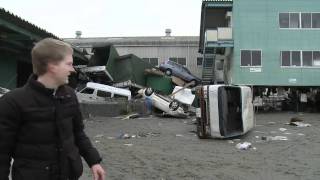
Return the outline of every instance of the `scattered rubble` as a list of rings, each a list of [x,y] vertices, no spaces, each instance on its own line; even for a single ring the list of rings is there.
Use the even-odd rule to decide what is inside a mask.
[[[244,142],[242,143],[238,143],[236,146],[237,149],[242,150],[247,150],[252,147],[252,144],[249,142]]]
[[[310,124],[301,122],[303,121],[302,119],[297,117],[294,117],[290,119],[289,123],[284,123],[287,125],[295,126],[300,127],[309,127],[312,125]]]
[[[289,139],[285,136],[262,136],[261,139],[267,141],[285,141]]]
[[[288,124],[290,125],[300,127],[310,127],[311,125],[311,124],[299,122],[292,122]]]
[[[278,128],[280,129],[278,130],[283,132],[287,130],[286,128]]]

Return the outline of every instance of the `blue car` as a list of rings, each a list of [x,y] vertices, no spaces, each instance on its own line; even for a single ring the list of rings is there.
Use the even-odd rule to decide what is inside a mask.
[[[173,75],[178,77],[182,79],[187,82],[193,82],[195,86],[196,85],[200,83],[201,83],[201,79],[193,75],[188,69],[181,65],[169,60],[166,60],[166,61],[162,63],[159,65],[159,69],[164,72],[165,72],[165,74],[169,76]]]

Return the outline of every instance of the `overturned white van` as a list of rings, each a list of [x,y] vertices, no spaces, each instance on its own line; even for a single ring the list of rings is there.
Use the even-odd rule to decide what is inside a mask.
[[[213,85],[206,85],[208,86],[203,86],[197,90],[198,101],[200,108],[197,109],[197,134],[199,138],[227,138],[242,135],[246,133],[254,127],[254,114],[252,100],[252,93],[250,88],[246,86]]]
[[[89,81],[86,85],[86,87],[76,93],[79,101],[103,101],[107,100],[111,98],[119,97],[123,97],[130,101],[131,97],[131,91],[126,89],[118,88],[112,86],[108,86],[108,85],[90,82]]]

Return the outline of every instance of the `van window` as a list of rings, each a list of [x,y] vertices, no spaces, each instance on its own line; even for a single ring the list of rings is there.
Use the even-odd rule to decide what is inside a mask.
[[[98,90],[97,92],[97,96],[102,97],[111,97],[111,93],[109,92],[102,91]]]
[[[93,94],[94,90],[94,89],[89,88],[85,88],[85,89],[81,91],[81,93],[86,94]]]
[[[114,94],[114,98],[121,98],[126,99],[128,98],[121,95]]]

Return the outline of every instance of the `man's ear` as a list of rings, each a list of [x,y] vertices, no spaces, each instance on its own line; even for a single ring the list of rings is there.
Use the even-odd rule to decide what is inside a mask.
[[[56,67],[55,68],[55,64],[53,63],[48,63],[47,66],[47,72],[54,72]]]

